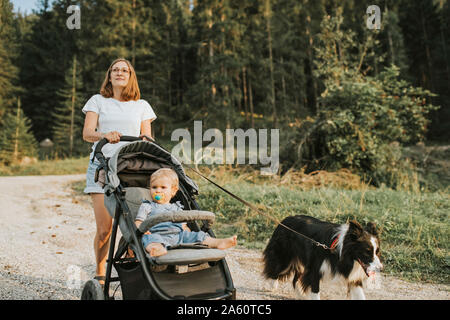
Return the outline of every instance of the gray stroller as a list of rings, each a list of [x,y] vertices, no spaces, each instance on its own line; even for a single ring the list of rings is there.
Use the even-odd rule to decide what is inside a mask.
[[[110,297],[110,287],[113,282],[120,282],[123,299],[162,299],[166,300],[183,299],[235,299],[236,291],[225,258],[225,251],[216,249],[210,249],[200,244],[184,244],[173,247],[164,256],[152,257],[145,251],[141,242],[142,235],[153,226],[163,221],[186,222],[192,231],[203,231],[214,237],[211,227],[215,218],[214,213],[200,210],[195,198],[198,194],[198,186],[186,175],[180,162],[156,142],[144,141],[139,138],[123,136],[120,141],[130,141],[119,148],[111,158],[106,159],[101,151],[103,146],[109,142],[105,139],[99,141],[93,155],[99,160],[100,164],[97,170],[95,180],[103,186],[105,193],[105,205],[114,220],[107,263],[106,279],[103,286],[95,279],[87,281],[83,287],[81,300],[105,300],[114,299],[114,295]],[[149,176],[160,168],[172,168],[179,176],[179,191],[172,200],[181,202],[186,210],[152,215],[137,228],[134,222],[138,209],[143,199],[150,200],[149,191]],[[116,238],[119,227],[122,235],[116,250]],[[118,277],[112,277],[112,266],[117,270]]]

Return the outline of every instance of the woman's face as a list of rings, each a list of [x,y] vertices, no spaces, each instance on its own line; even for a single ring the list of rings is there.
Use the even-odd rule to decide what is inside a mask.
[[[119,61],[112,66],[110,74],[110,80],[113,87],[120,87],[125,88],[128,83],[130,76],[130,70],[126,62],[124,61]]]

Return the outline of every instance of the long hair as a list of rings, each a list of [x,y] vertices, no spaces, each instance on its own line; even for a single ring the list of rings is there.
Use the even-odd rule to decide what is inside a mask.
[[[140,99],[140,91],[135,71],[133,67],[129,61],[123,58],[118,59],[114,60],[108,69],[104,80],[100,90],[101,95],[106,98],[110,98],[114,96],[112,85],[110,79],[112,68],[117,62],[123,61],[127,64],[130,71],[128,83],[122,91],[121,98],[126,101],[134,100],[136,101]]]

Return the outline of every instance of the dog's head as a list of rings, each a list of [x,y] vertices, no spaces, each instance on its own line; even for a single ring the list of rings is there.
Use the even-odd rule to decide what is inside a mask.
[[[348,230],[344,242],[344,249],[347,255],[353,260],[358,261],[364,271],[368,276],[371,271],[379,271],[383,269],[383,266],[380,260],[380,241],[377,229],[374,223],[369,222],[364,229],[357,221],[350,221]]]

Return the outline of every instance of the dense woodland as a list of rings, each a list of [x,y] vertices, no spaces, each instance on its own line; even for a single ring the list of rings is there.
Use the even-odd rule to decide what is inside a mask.
[[[193,128],[193,120],[203,120],[203,128],[269,128],[280,128],[280,159],[283,171],[291,167],[308,170],[348,168],[376,184],[385,183],[392,184],[392,168],[402,168],[401,147],[424,141],[447,143],[450,137],[450,3],[444,0],[394,0],[376,1],[381,10],[381,30],[367,28],[367,7],[375,1],[348,0],[126,0],[40,1],[39,10],[27,15],[15,11],[9,0],[0,0],[0,162],[9,165],[26,156],[37,156],[40,142],[49,137],[54,143],[54,156],[74,157],[88,154],[90,145],[82,141],[81,134],[84,118],[81,109],[86,101],[98,92],[110,63],[119,56],[129,59],[136,69],[142,98],[150,103],[159,117],[153,124],[155,138],[168,138],[175,128]],[[71,30],[65,25],[69,15],[67,8],[73,4],[79,5],[81,12],[81,28]]]

